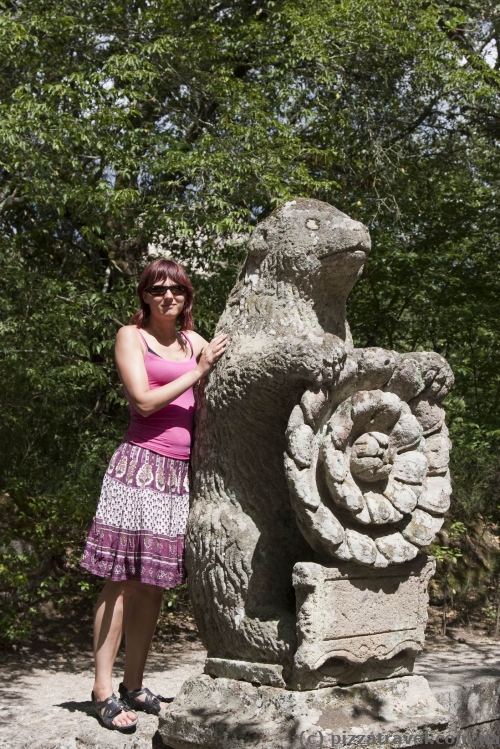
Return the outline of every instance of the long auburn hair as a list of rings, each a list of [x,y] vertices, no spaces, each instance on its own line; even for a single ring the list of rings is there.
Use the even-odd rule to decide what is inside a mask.
[[[149,264],[144,270],[140,278],[137,288],[137,292],[140,303],[140,309],[130,318],[130,322],[140,328],[145,326],[150,315],[150,306],[144,300],[143,295],[146,289],[154,285],[158,282],[164,281],[167,277],[177,284],[184,286],[186,290],[185,304],[177,319],[181,330],[194,330],[194,323],[192,313],[194,298],[194,291],[190,280],[183,266],[175,261],[167,259],[157,259]]]

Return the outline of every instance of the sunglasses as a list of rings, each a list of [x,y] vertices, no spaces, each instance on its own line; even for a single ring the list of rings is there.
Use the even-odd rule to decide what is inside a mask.
[[[173,296],[183,296],[187,291],[185,286],[181,285],[175,285],[167,286],[159,285],[155,285],[146,289],[146,292],[155,297],[164,297],[169,290]]]

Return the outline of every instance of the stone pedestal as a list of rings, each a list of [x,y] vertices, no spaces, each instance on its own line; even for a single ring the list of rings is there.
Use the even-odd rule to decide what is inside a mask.
[[[205,673],[215,677],[247,681],[254,684],[286,688],[299,691],[412,674],[415,657],[423,649],[428,599],[428,582],[435,569],[435,560],[420,554],[416,559],[402,565],[377,570],[350,563],[339,563],[327,566],[314,563],[300,563],[294,566],[293,581],[296,593],[298,647],[294,657],[292,673],[281,665],[215,657],[206,658]]]
[[[415,656],[423,649],[427,617],[428,583],[435,570],[435,561],[423,555],[408,563],[383,569],[374,569],[352,564],[325,566],[312,563],[297,564],[294,569],[293,581],[296,592],[298,648],[294,658],[294,670],[291,688],[301,690],[313,689],[338,684],[346,684],[404,675],[412,673]]]
[[[332,747],[346,745],[349,739],[352,745],[368,744],[374,747],[406,745],[405,735],[411,735],[413,747],[433,741],[439,735],[457,733],[457,727],[434,697],[425,678],[421,676],[410,676],[343,687],[331,687],[309,691],[292,691],[274,687],[253,685],[247,682],[203,675],[186,681],[174,703],[161,715],[159,731],[165,746],[175,749],[293,749],[301,747]]]

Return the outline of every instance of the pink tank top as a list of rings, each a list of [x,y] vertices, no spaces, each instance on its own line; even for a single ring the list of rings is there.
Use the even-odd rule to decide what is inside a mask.
[[[173,458],[187,460],[190,456],[195,406],[194,391],[191,387],[165,407],[146,417],[138,413],[133,406],[129,404],[131,418],[129,427],[124,439],[128,442],[135,444],[159,454]],[[143,335],[138,331],[147,347],[144,361],[150,389],[160,387],[171,382],[198,365],[196,360],[190,339],[183,333],[191,348],[191,358],[183,361],[168,361],[150,349]]]

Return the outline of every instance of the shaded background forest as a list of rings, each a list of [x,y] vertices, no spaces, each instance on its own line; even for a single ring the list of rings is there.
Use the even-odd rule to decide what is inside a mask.
[[[460,616],[495,622],[499,597],[497,540],[500,497],[500,348],[499,199],[500,177],[500,7],[493,1],[399,0],[92,0],[0,0],[0,445],[0,581],[2,638],[6,645],[26,639],[42,611],[91,607],[95,584],[76,567],[84,534],[93,514],[105,465],[124,432],[128,415],[111,358],[114,335],[135,308],[134,289],[138,273],[154,252],[167,250],[191,270],[197,291],[196,329],[210,336],[243,256],[244,239],[256,224],[284,200],[303,195],[327,201],[369,226],[374,247],[363,277],[351,295],[348,313],[356,344],[408,350],[435,350],[450,360],[457,383],[447,403],[453,450],[454,501],[448,527],[433,547],[441,566],[434,590],[435,601],[454,606]]]

